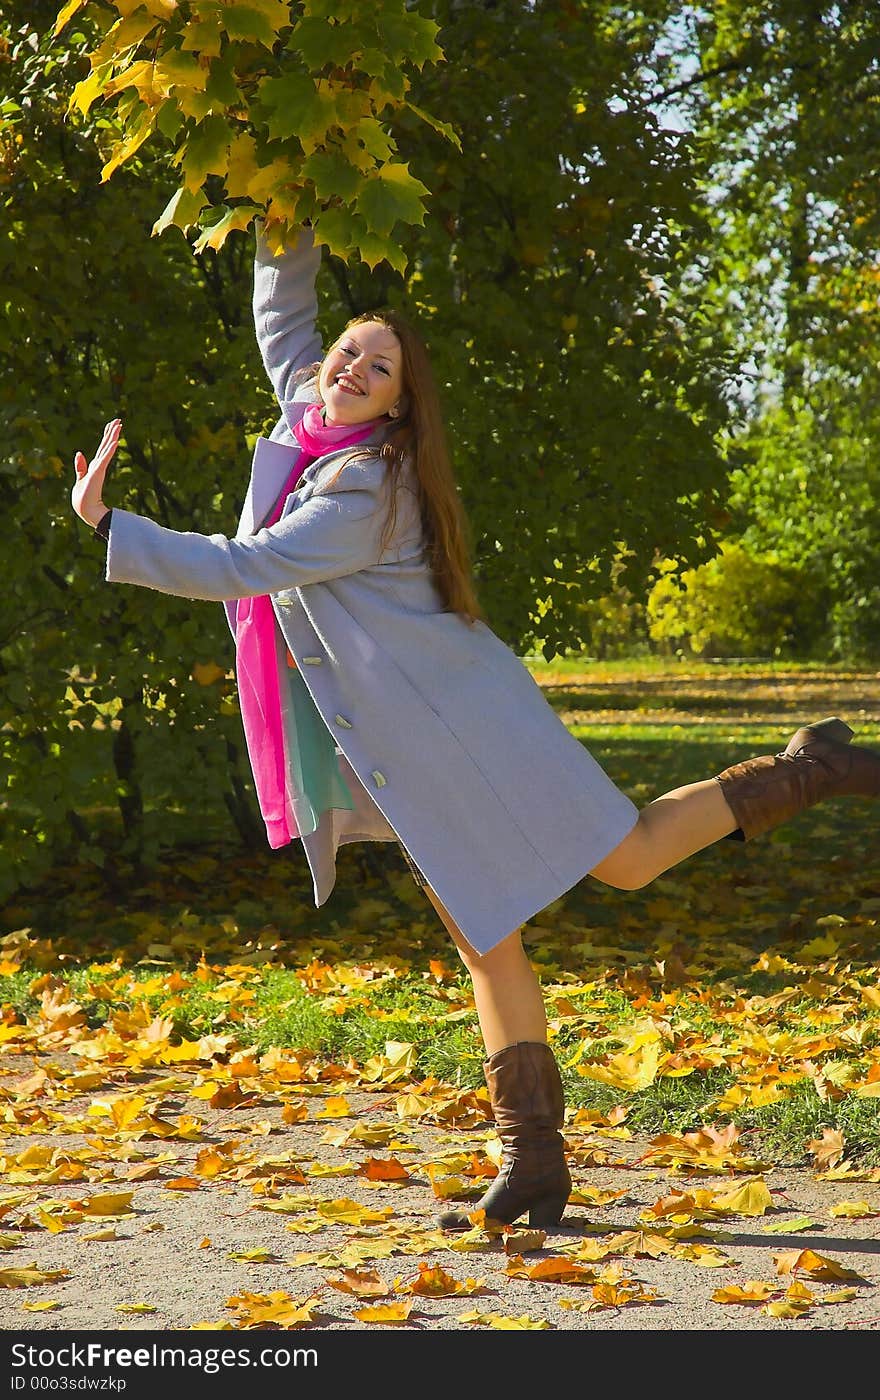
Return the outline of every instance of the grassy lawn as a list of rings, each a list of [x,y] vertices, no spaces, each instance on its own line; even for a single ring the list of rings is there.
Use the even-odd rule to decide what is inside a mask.
[[[809,1161],[808,1143],[830,1129],[842,1132],[850,1160],[880,1163],[880,1000],[876,971],[880,881],[880,810],[864,799],[825,804],[754,845],[722,841],[637,893],[614,892],[588,877],[526,927],[527,946],[542,979],[552,1033],[571,1105],[605,1111],[623,1105],[629,1128],[655,1134],[734,1122],[776,1161]],[[127,1053],[152,1036],[171,1046],[217,1036],[218,1054],[277,1046],[314,1051],[329,1061],[365,1064],[395,1042],[415,1046],[415,1074],[469,1086],[481,1083],[481,1048],[468,983],[438,922],[393,848],[343,848],[336,891],[323,909],[315,911],[307,868],[298,847],[249,857],[215,841],[177,848],[122,900],[109,894],[97,870],[62,869],[0,910],[0,1037],[27,1022],[62,1050],[94,1040],[89,1063]],[[798,722],[838,712],[856,728],[857,741],[880,745],[880,677],[871,672],[796,666],[571,661],[531,667],[558,713],[622,788],[640,804],[675,785],[711,775],[739,758],[780,748]]]

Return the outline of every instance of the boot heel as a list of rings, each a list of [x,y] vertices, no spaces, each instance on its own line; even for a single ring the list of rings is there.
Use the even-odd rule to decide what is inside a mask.
[[[568,1200],[568,1191],[563,1195],[547,1196],[533,1203],[529,1210],[528,1223],[531,1228],[543,1228],[555,1226],[560,1222]]]
[[[831,740],[840,743],[849,744],[854,736],[854,731],[842,719],[835,717],[831,717],[818,722],[809,724],[805,726],[810,733],[820,738]]]

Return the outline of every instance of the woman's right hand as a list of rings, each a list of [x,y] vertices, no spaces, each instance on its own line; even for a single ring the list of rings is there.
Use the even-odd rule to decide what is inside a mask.
[[[103,502],[102,496],[105,476],[118,444],[123,420],[116,419],[106,425],[101,443],[93,459],[87,463],[84,454],[79,451],[75,454],[74,462],[76,478],[71,494],[72,506],[77,515],[94,528],[100,521],[108,509]]]

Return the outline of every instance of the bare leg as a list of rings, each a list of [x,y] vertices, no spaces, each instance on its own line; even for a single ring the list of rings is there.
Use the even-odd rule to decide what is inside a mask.
[[[433,890],[426,887],[426,893],[450,935],[472,979],[477,1014],[487,1056],[521,1041],[547,1043],[546,1017],[540,985],[523,947],[519,929],[513,932],[488,953],[480,955],[473,949]]]
[[[618,846],[590,872],[597,879],[620,889],[640,888],[690,855],[712,844],[736,829],[737,823],[718,783],[712,779],[687,785],[669,792],[656,799],[640,811],[637,824]]]

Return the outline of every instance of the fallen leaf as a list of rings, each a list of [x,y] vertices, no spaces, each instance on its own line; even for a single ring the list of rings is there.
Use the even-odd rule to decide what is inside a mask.
[[[807,1249],[786,1251],[773,1257],[780,1276],[801,1271],[812,1278],[824,1281],[839,1279],[848,1279],[866,1282],[857,1272],[846,1267],[827,1257]]]
[[[359,1320],[371,1324],[395,1324],[406,1322],[414,1305],[414,1300],[406,1299],[399,1302],[355,1309],[352,1315]]]
[[[534,1320],[523,1314],[518,1317],[492,1313],[483,1314],[477,1311],[459,1315],[457,1321],[461,1323],[489,1327],[501,1330],[553,1330],[553,1324],[545,1319]]]
[[[764,1302],[778,1289],[775,1284],[756,1280],[749,1280],[743,1286],[733,1285],[716,1289],[712,1294],[712,1301],[722,1304],[743,1304],[750,1305]]]
[[[503,1246],[507,1254],[524,1254],[542,1249],[546,1241],[546,1231],[539,1229],[511,1229],[503,1234]]]
[[[349,1293],[362,1298],[373,1298],[390,1296],[391,1290],[383,1281],[375,1269],[359,1271],[355,1269],[343,1269],[339,1279],[327,1278],[328,1285],[340,1291]]]
[[[457,1280],[440,1266],[433,1266],[426,1262],[420,1262],[418,1276],[405,1283],[401,1282],[400,1291],[422,1296],[441,1297],[455,1296],[462,1293],[471,1294],[481,1291],[482,1282],[469,1279],[464,1282]]]
[[[807,1147],[809,1151],[813,1153],[814,1165],[817,1171],[825,1171],[838,1165],[842,1160],[845,1150],[844,1135],[841,1130],[824,1127],[821,1139],[814,1139],[808,1142]]]
[[[816,1222],[809,1217],[803,1216],[794,1219],[778,1221],[762,1226],[762,1232],[770,1234],[780,1234],[797,1233],[817,1228]]]
[[[69,1270],[41,1270],[34,1261],[30,1267],[6,1269],[0,1270],[0,1288],[14,1288],[36,1286],[65,1279],[71,1276]]]
[[[376,1210],[366,1207],[355,1201],[347,1198],[316,1202],[315,1208],[318,1214],[331,1222],[350,1225],[381,1224],[393,1214],[392,1207],[384,1207]]]

